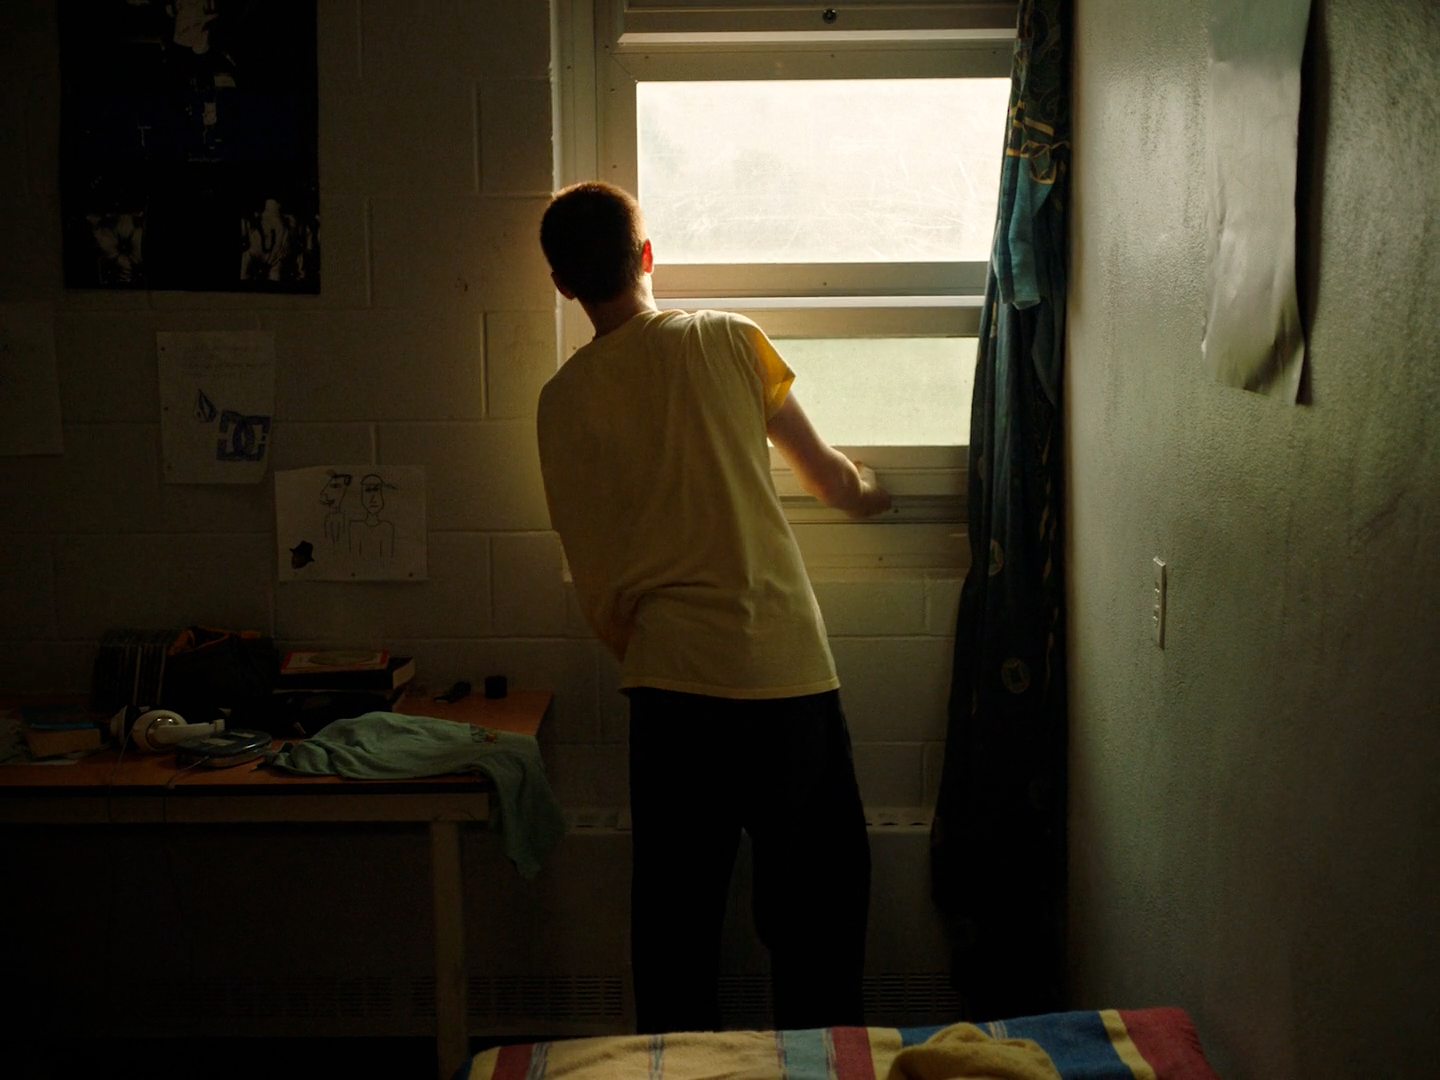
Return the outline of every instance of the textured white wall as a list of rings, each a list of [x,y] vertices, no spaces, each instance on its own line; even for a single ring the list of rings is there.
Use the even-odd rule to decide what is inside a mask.
[[[504,671],[516,687],[553,687],[558,697],[545,751],[560,794],[572,806],[620,805],[625,800],[624,701],[615,693],[615,668],[580,623],[560,577],[558,544],[549,529],[532,426],[536,394],[555,363],[553,292],[535,235],[551,181],[550,22],[545,0],[319,0],[320,153],[323,291],[319,297],[65,291],[61,288],[57,172],[59,88],[52,0],[7,0],[0,11],[0,301],[31,299],[54,305],[67,454],[52,458],[0,458],[0,691],[85,688],[95,640],[109,627],[202,624],[259,628],[289,647],[366,643],[416,655],[422,677],[435,684]],[[271,487],[169,486],[160,483],[155,331],[244,328],[273,330],[278,356],[275,468],[354,460],[427,467],[431,578],[423,585],[276,583]],[[913,807],[934,799],[958,580],[952,574],[822,582],[817,589],[834,635],[867,803]]]
[[[1434,350],[1440,331],[1440,200],[1436,196],[1440,126],[1440,10],[1427,0],[1315,0],[1329,103],[1319,102],[1324,153],[1309,358],[1313,403],[1297,408],[1213,384],[1202,371],[1208,1],[1077,0],[1075,211],[1067,402],[1070,453],[1072,646],[1072,971],[1076,1005],[1187,1006],[1226,1080],[1435,1075],[1431,1033],[1440,1021],[1440,811],[1440,596],[1435,577],[1440,469],[1434,428],[1440,381]],[[1168,639],[1162,652],[1150,640],[1150,559],[1158,554],[1170,563]]]

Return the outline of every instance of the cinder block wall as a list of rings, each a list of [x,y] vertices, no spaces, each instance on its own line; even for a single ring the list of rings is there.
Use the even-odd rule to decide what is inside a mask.
[[[62,457],[0,458],[0,692],[86,688],[95,639],[108,627],[205,624],[262,629],[289,647],[366,644],[414,654],[429,683],[504,671],[520,687],[553,688],[557,701],[545,753],[558,791],[570,807],[619,806],[625,798],[625,709],[613,664],[583,628],[561,579],[558,542],[549,530],[532,427],[536,394],[555,364],[554,293],[534,236],[551,182],[550,15],[544,0],[319,0],[322,294],[311,298],[62,289],[57,169],[59,82],[53,0],[9,0],[0,7],[0,201],[0,301],[35,300],[54,307],[66,452]],[[422,584],[277,583],[272,486],[174,486],[161,483],[155,331],[257,329],[274,332],[278,358],[274,468],[354,461],[427,467],[430,580]],[[870,806],[915,806],[934,801],[958,578],[920,574],[817,582],[842,676],[863,791]]]

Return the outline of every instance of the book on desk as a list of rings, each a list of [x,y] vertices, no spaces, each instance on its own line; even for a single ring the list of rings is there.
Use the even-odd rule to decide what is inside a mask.
[[[383,663],[378,666],[335,667],[309,664],[288,664],[289,659],[298,654],[290,653],[277,676],[274,691],[278,694],[296,691],[344,692],[353,691],[376,691],[384,693],[399,691],[414,678],[416,671],[415,660],[410,657],[385,654]]]

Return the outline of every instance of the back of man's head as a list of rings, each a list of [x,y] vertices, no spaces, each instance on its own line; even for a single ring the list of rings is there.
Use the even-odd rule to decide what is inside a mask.
[[[638,203],[627,191],[602,181],[586,181],[564,188],[553,196],[541,222],[540,243],[548,262],[560,284],[583,302],[596,303],[614,299],[640,280],[645,227]]]

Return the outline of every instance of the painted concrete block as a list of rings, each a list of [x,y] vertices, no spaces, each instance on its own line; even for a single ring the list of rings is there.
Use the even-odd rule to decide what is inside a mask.
[[[549,193],[553,187],[553,173],[551,95],[548,79],[484,81],[479,86],[480,146],[480,175],[482,191],[488,192]]]
[[[51,537],[43,535],[8,534],[0,537],[0,613],[0,639],[54,639],[58,634],[55,610],[55,579]]]
[[[375,464],[375,443],[373,425],[368,423],[325,423],[282,421],[271,431],[271,470],[290,469],[319,465]]]
[[[56,347],[62,409],[67,423],[128,421],[153,424],[159,421],[157,331],[176,332],[249,330],[260,328],[258,316],[252,312],[238,311],[217,312],[173,311],[158,315],[150,311],[104,311],[60,309],[56,316]]]
[[[285,420],[352,421],[481,419],[482,415],[481,319],[466,310],[440,314],[399,312],[289,313],[267,315],[264,322],[275,334],[277,357],[277,409]]]
[[[373,255],[369,203],[363,199],[327,195],[322,173],[321,188],[321,291],[319,296],[274,297],[290,309],[308,310],[318,307],[346,310],[369,306],[372,302],[372,271]]]
[[[946,702],[950,683],[951,649],[947,640],[933,638],[853,638],[831,641],[842,685],[842,698],[853,738],[858,742],[919,742],[943,738]]]
[[[394,640],[389,647],[417,659],[417,679],[438,691],[461,679],[469,680],[479,692],[486,675],[505,674],[512,690],[549,690],[555,695],[551,714],[542,730],[542,745],[555,744],[596,743],[597,735],[595,667],[588,644],[580,641],[426,637]],[[301,642],[289,647],[305,647]]]
[[[492,976],[518,976],[534,980],[535,976],[621,973],[627,968],[630,880],[630,834],[576,822],[576,827],[559,839],[538,879],[523,881],[503,858],[494,835],[478,828],[462,831],[462,855],[468,881],[484,881],[484,887],[466,889],[466,944],[468,969]]]
[[[437,67],[469,78],[544,78],[549,73],[549,5],[542,0],[470,0],[464,3],[415,3],[408,0],[364,0],[361,27],[364,80],[397,88]]]
[[[573,589],[562,580],[560,543],[554,533],[497,534],[491,541],[493,563],[494,607],[493,634],[511,637],[589,637],[589,632],[579,611]]]
[[[0,197],[7,201],[24,199],[30,196],[25,147],[26,112],[24,86],[8,79],[0,93]]]
[[[473,533],[431,533],[428,538],[428,580],[413,582],[278,582],[275,587],[275,636],[289,640],[323,641],[336,646],[388,648],[391,639],[427,636],[466,638],[490,634],[490,570],[487,537]]]
[[[56,190],[59,137],[60,88],[55,7],[38,0],[11,1],[6,7],[5,24],[0,34],[5,43],[0,68],[6,72],[8,87],[23,101],[23,151],[20,162],[26,173],[26,196],[50,198]],[[16,19],[10,11],[17,7],[30,8],[29,12]]]
[[[428,526],[434,530],[487,531],[536,531],[549,529],[548,512],[543,491],[534,426],[521,421],[489,421],[481,423],[392,423],[379,426],[380,461],[387,465],[424,465],[427,470]]]
[[[159,424],[68,425],[64,433],[66,453],[58,457],[29,457],[0,459],[0,505],[27,530],[76,533],[118,532],[259,532],[274,529],[272,489],[268,480],[256,484],[176,485],[162,483]]]
[[[330,96],[351,91],[361,76],[361,14],[362,0],[323,0],[317,7],[317,69],[322,111],[322,125],[324,104]]]
[[[941,741],[924,743],[924,779],[923,806],[932,807],[936,804],[944,763],[945,743]]]
[[[918,578],[901,579],[821,580],[814,582],[814,589],[824,617],[827,631],[831,636],[913,635],[924,633],[924,582]]]
[[[540,390],[557,368],[554,311],[547,309],[542,311],[492,311],[485,314],[485,368],[487,387],[487,415],[492,418],[535,418]]]
[[[0,59],[21,87],[48,75],[58,82],[56,17],[55,6],[42,0],[12,0],[0,8]]]
[[[941,915],[930,898],[929,830],[924,827],[874,827],[870,833],[872,864],[870,918],[866,944],[867,970],[874,973],[931,972],[946,969],[950,950]]]
[[[34,197],[8,202],[5,215],[0,215],[0,250],[25,253],[23,258],[0,259],[0,292],[8,301],[35,300],[54,302],[60,299],[63,282],[59,238],[61,234],[58,192],[47,192],[46,197]],[[79,295],[97,292],[122,295],[126,300],[116,301],[107,296],[103,299],[112,306],[144,307],[144,296],[120,290],[89,290]]]
[[[467,45],[471,58],[468,72],[478,77],[503,78],[547,78],[549,73],[550,51],[550,31],[549,4],[544,0],[481,0],[477,3],[465,5],[461,15],[468,40]]]
[[[318,162],[322,187],[328,196],[362,200],[375,193],[370,186],[370,136],[367,128],[369,99],[355,82],[329,92],[322,83],[319,105]]]
[[[96,644],[89,641],[28,641],[7,642],[0,654],[0,691],[8,693],[81,693],[90,691]]]
[[[628,752],[625,747],[614,745],[562,745],[546,746],[541,742],[547,775],[560,801],[566,808],[589,807],[628,807]]]
[[[372,230],[374,265],[374,300],[376,307],[445,312],[508,309],[543,309],[553,301],[553,286],[538,241],[539,222],[545,206],[544,198],[485,198],[375,198],[372,203]]]
[[[923,791],[922,748],[920,744],[890,744],[855,742],[854,747],[856,774],[863,801],[867,807],[900,807],[921,805]]]
[[[929,575],[925,581],[925,627],[926,633],[953,638],[958,610],[960,593],[963,583],[963,574],[950,575]]]
[[[62,536],[56,540],[56,584],[59,630],[64,639],[95,641],[108,629],[116,627],[165,628],[195,624],[270,632],[271,591],[277,574],[274,541],[269,534],[238,535],[219,532],[206,534]]]
[[[477,102],[474,81],[439,68],[413,79],[400,90],[380,85],[365,85],[356,92],[332,98],[322,103],[320,140],[322,177],[335,177],[342,191],[378,196],[407,193],[472,194],[478,190]]]

